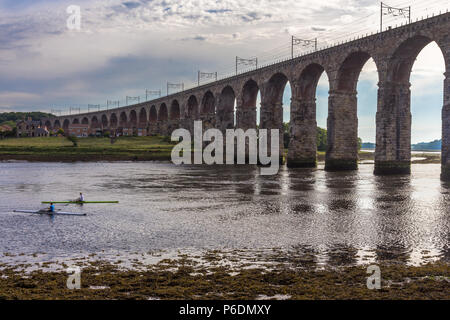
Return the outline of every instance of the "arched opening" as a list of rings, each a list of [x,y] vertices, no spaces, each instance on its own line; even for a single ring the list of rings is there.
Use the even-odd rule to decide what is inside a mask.
[[[110,127],[113,128],[117,128],[118,122],[118,121],[117,117],[115,113],[112,113],[110,117]]]
[[[65,119],[63,123],[63,130],[66,132],[68,129],[70,125],[70,121],[67,119]]]
[[[179,120],[180,118],[180,108],[179,104],[177,100],[174,100],[171,105],[170,112],[170,120]]]
[[[246,82],[243,88],[242,92],[241,101],[238,105],[237,116],[236,120],[237,122],[237,127],[246,130],[252,128],[257,128],[257,102],[258,98],[259,88],[256,82],[251,79]]]
[[[283,103],[283,99],[288,79],[283,73],[275,73],[265,85],[265,88],[263,94],[263,100],[261,106],[259,127],[265,129],[278,129],[280,134],[279,139],[280,157],[283,157],[284,153],[284,134]],[[286,138],[288,143],[290,139]],[[288,133],[286,133],[286,137],[288,137]]]
[[[132,110],[130,113],[129,118],[130,116],[130,121],[129,123],[131,127],[137,127],[137,114],[135,110]]]
[[[202,100],[200,111],[200,116],[203,122],[203,126],[205,130],[216,127],[215,126],[215,99],[211,91],[207,91],[203,97]]]
[[[217,121],[218,121],[217,125],[218,129],[223,132],[227,129],[233,129],[235,125],[235,113],[236,97],[233,89],[229,85],[222,90],[219,99],[217,109]]]
[[[91,120],[91,127],[94,128],[99,128],[100,126],[97,116],[93,116]]]
[[[299,78],[295,80],[295,84],[292,88],[292,94],[290,116],[290,138],[288,154],[288,167],[316,167],[316,161],[317,151],[324,153],[326,146],[326,135],[325,131],[327,126],[329,81],[323,66],[314,63],[305,67],[300,74]]]
[[[358,139],[360,139],[361,146],[360,146],[363,152],[374,152],[376,140],[376,116],[377,106],[378,84],[379,79],[377,67],[373,58],[370,58],[364,65],[361,71],[357,87],[357,107],[358,129]]]
[[[46,130],[50,130],[52,128],[51,123],[49,120],[46,120],[44,126],[48,129]]]
[[[165,103],[163,103],[160,107],[158,114],[158,121],[167,121],[168,117],[168,112],[167,107]]]
[[[411,131],[412,153],[416,153],[420,149],[427,149],[435,151],[442,142],[442,107],[443,103],[442,98],[444,95],[442,82],[445,78],[443,75],[446,70],[445,61],[441,50],[436,42],[431,42],[423,48],[418,55],[413,65],[410,78],[411,88],[411,112],[412,116]],[[421,147],[420,143],[427,143]]]
[[[151,106],[150,110],[149,121],[152,122],[156,122],[158,119],[156,106],[152,105],[154,106]]]
[[[336,86],[332,88],[329,102],[330,108],[328,111],[327,140],[326,169],[333,170],[355,170],[358,166],[358,152],[359,148],[358,131],[358,106],[357,91],[358,81],[364,65],[368,62],[371,57],[367,52],[357,51],[348,55],[339,67]]]
[[[121,112],[119,120],[119,127],[127,127],[127,116],[125,112],[123,112],[125,111]]]
[[[59,120],[56,120],[54,123],[53,127],[54,129],[58,129],[61,128],[61,125]]]
[[[215,114],[215,100],[213,95],[211,91],[207,91],[202,100],[201,111],[201,115]]]
[[[87,125],[89,124],[89,119],[86,117],[85,116],[82,120],[82,124]]]
[[[108,126],[108,119],[106,115],[104,115],[106,114],[102,115],[101,119],[103,128],[107,128]]]
[[[436,68],[446,71],[445,62],[436,63],[446,57],[438,46],[430,44],[433,40],[424,36],[414,36],[401,43],[395,51],[389,62],[385,79],[381,80],[377,118],[377,143],[375,157],[375,174],[396,173],[411,173],[411,142],[442,136],[442,176],[445,180],[445,174],[449,160],[448,147],[448,140],[450,133],[446,130],[441,131],[440,124],[442,115],[442,123],[448,126],[448,112],[446,108],[442,109],[442,90],[437,88],[442,88],[442,84],[438,85],[441,78],[436,70],[436,77],[422,76],[418,71],[416,77],[410,77],[417,58],[421,58],[420,54],[426,46],[430,45],[430,50],[434,52],[431,60],[423,59],[425,64],[424,71]],[[417,128],[429,126],[415,135],[412,141],[412,123],[416,117]],[[435,87],[426,87],[427,82],[432,82]],[[418,115],[412,118],[412,112]],[[411,89],[411,83],[414,90],[413,95]],[[412,101],[418,106],[412,106]],[[420,70],[420,62],[417,66]],[[430,132],[425,134],[425,130]]]
[[[147,125],[147,112],[145,108],[141,108],[140,112],[139,113],[139,127],[141,128],[145,128]]]
[[[192,120],[197,120],[199,119],[199,115],[198,104],[196,97],[192,95],[192,96],[189,97],[187,105],[188,113],[188,118]]]
[[[75,118],[72,123],[73,124],[79,124],[79,119]]]

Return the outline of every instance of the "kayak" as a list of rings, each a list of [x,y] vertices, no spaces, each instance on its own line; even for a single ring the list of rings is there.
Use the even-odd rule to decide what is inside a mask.
[[[43,201],[40,203],[44,204],[48,204],[52,203],[57,204],[90,204],[109,203],[119,203],[119,201]]]
[[[44,210],[14,210],[14,212],[27,213],[38,214],[57,215],[65,215],[82,216],[86,216],[86,213],[74,213],[70,212],[56,211],[52,212]]]

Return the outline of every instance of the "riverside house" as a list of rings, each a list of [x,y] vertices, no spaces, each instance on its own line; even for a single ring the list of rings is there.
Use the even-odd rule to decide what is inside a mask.
[[[17,129],[17,137],[48,137],[50,134],[48,130],[45,126],[42,126],[41,121],[38,121],[32,120],[30,116],[27,120],[19,120],[16,125]]]

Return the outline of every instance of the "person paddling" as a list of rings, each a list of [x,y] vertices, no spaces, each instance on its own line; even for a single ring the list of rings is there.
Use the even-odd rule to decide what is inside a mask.
[[[77,201],[82,202],[84,202],[84,197],[82,193],[80,193],[80,195]]]
[[[48,208],[48,212],[53,212],[51,213],[55,212],[55,207],[53,203],[50,203],[50,207]]]

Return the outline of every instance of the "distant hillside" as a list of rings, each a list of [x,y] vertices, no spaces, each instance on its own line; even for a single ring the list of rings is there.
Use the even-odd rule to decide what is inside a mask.
[[[363,142],[361,146],[361,149],[375,149],[376,144],[375,143],[367,142]]]
[[[412,146],[412,150],[441,150],[442,146],[442,140],[435,140],[431,142],[422,142],[417,144],[413,144]]]
[[[55,115],[53,115],[48,113],[40,112],[7,112],[3,113],[0,113],[0,124],[7,123],[12,124],[10,123],[14,123],[18,120],[26,120],[29,116],[30,118],[31,116],[32,120],[39,120],[44,117],[50,117]]]
[[[441,150],[442,142],[442,140],[435,140],[431,142],[422,142],[417,144],[413,144],[411,147],[412,150]],[[375,149],[375,143],[368,142],[364,142],[363,144],[362,142],[362,149]]]

